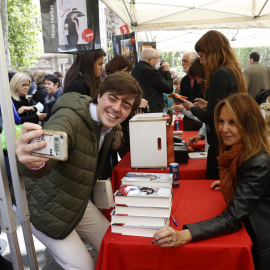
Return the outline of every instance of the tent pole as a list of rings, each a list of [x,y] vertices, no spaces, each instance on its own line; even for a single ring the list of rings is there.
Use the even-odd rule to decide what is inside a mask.
[[[14,270],[15,269],[19,269],[23,270],[23,266],[19,247],[18,240],[16,232],[16,226],[15,219],[13,211],[11,197],[9,187],[8,179],[6,171],[4,157],[3,153],[2,144],[0,144],[0,208],[2,219],[3,225],[2,229],[6,232],[8,239],[12,260]]]
[[[269,0],[266,0],[261,9],[257,15],[254,17],[259,17],[266,5],[268,1]]]
[[[3,123],[5,128],[5,135],[8,153],[8,157],[12,176],[14,190],[17,206],[19,218],[22,226],[27,253],[30,267],[31,270],[38,269],[38,265],[36,256],[34,246],[30,225],[29,213],[23,179],[18,173],[15,155],[15,146],[16,134],[14,118],[11,102],[10,89],[8,79],[8,74],[7,70],[3,39],[2,25],[0,20],[0,94],[1,110],[3,119]],[[14,238],[15,226],[11,226],[10,233],[13,235],[8,238]],[[17,245],[11,243],[11,246],[14,252],[17,250]],[[9,191],[5,189],[6,195]]]
[[[131,23],[131,25],[133,25],[133,21],[130,13],[127,8],[126,4],[124,0],[122,0],[123,4],[128,15],[130,19]]]

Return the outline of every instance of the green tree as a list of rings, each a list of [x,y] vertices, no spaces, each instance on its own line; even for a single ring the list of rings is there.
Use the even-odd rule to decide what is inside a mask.
[[[162,56],[162,60],[168,62],[171,68],[173,68],[173,67],[177,70],[178,76],[183,76],[185,75],[183,71],[181,63],[183,55],[186,52],[180,51],[176,52],[163,52],[159,54]]]
[[[12,68],[20,70],[24,70],[32,66],[41,52],[40,44],[41,38],[41,22],[39,10],[32,0],[7,0],[8,14],[8,21],[9,43],[9,48]]]
[[[250,47],[248,48],[238,48],[234,49],[236,57],[241,64],[241,65],[243,69],[249,66],[249,57],[250,53],[254,52],[258,52],[260,55],[260,62],[267,65],[270,65],[270,47]]]
[[[10,68],[11,66],[9,53],[8,46],[8,21],[7,8],[7,4],[6,0],[0,0],[0,14],[2,27],[3,35],[4,45],[5,49],[6,59],[7,67]]]

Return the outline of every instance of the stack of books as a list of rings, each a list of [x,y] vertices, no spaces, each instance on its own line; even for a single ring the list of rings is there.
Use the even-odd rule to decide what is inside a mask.
[[[172,174],[166,173],[141,173],[129,172],[122,180],[122,186],[114,193],[115,207],[111,214],[111,231],[114,233],[119,233],[125,235],[152,237],[157,230],[169,225],[171,212],[172,200],[172,184],[173,178]]]

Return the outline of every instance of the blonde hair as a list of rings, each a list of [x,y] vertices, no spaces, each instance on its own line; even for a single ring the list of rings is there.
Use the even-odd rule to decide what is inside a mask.
[[[259,106],[252,97],[247,94],[239,93],[237,94],[232,94],[223,100],[218,103],[215,109],[215,127],[217,135],[219,140],[219,144],[220,154],[224,152],[227,146],[224,144],[220,134],[218,131],[219,121],[219,116],[221,110],[225,105],[231,117],[239,131],[241,135],[244,144],[243,153],[240,159],[240,167],[242,163],[255,156],[259,153],[263,151],[270,154],[269,129],[263,117]]]
[[[35,81],[36,79],[36,84],[39,85],[44,85],[44,77],[47,75],[49,75],[49,73],[43,72],[39,72],[38,75],[37,74]]]
[[[18,90],[22,84],[28,81],[29,83],[30,84],[31,84],[31,79],[27,74],[19,72],[20,73],[16,73],[12,78],[10,82],[10,89],[12,98],[17,101],[20,101],[20,96],[19,98]],[[27,99],[31,98],[31,95],[27,95],[25,96]],[[30,85],[29,84],[29,86],[28,91],[30,87]]]

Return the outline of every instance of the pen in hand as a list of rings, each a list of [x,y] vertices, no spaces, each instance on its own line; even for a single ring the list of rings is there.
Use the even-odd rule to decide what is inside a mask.
[[[151,245],[155,244],[158,240],[156,239],[154,239],[152,243],[151,244]],[[168,227],[172,227],[170,224]],[[177,223],[176,222],[176,224],[177,224]]]
[[[178,224],[175,219],[172,215],[170,215],[172,219],[175,226],[178,227]]]
[[[154,241],[150,244],[152,245],[156,243],[157,241],[155,238]]]

